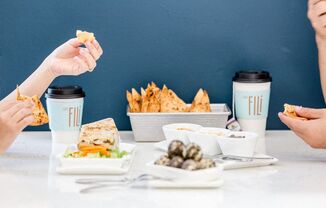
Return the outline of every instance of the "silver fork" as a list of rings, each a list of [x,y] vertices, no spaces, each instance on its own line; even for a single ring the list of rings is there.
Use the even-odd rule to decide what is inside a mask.
[[[81,184],[96,184],[91,186],[82,189],[81,188],[80,193],[89,193],[95,190],[108,187],[114,187],[129,186],[136,182],[145,181],[156,179],[163,179],[149,174],[142,174],[134,178],[130,178],[116,179],[118,180],[112,179],[104,179],[90,178],[86,178],[78,179],[77,178],[76,183]]]

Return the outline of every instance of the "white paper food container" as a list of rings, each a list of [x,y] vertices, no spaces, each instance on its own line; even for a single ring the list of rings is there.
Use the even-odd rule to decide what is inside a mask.
[[[131,125],[135,140],[138,141],[145,141],[143,142],[151,141],[153,142],[157,141],[161,141],[165,139],[162,128],[163,125],[174,123],[189,123],[196,124],[207,127],[212,127],[225,128],[227,123],[228,117],[231,113],[229,107],[225,104],[211,104],[211,108],[212,112],[196,113],[191,112],[169,113],[131,113],[127,109],[127,114],[130,118]]]

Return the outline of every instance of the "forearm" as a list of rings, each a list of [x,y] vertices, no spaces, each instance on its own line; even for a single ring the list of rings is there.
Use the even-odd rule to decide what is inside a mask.
[[[326,40],[323,40],[317,37],[316,39],[318,50],[319,64],[320,76],[322,89],[325,102],[326,102]]]
[[[47,64],[43,62],[26,80],[22,83],[19,87],[21,94],[28,96],[38,95],[40,98],[42,95],[51,83],[56,77],[56,76],[52,74],[50,70],[48,70],[48,68]],[[10,94],[1,101],[1,103],[9,101],[17,99],[16,98],[16,90],[13,90]]]

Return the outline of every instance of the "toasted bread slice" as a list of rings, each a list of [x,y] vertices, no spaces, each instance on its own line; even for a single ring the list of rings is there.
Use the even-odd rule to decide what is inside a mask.
[[[33,102],[34,103],[34,107],[32,112],[34,117],[34,121],[29,125],[31,126],[38,126],[46,124],[49,122],[48,116],[39,98],[35,95],[31,97],[25,96],[20,94],[19,88],[17,85],[16,94],[16,100],[19,101],[26,101],[28,100]]]
[[[76,32],[76,36],[79,42],[84,43],[88,41],[92,41],[96,39],[95,38],[94,33],[92,33],[85,31],[77,30]]]
[[[170,89],[168,89],[164,84],[161,94],[161,100],[160,98],[161,104],[161,112],[185,112],[187,109],[186,103],[181,99]]]
[[[197,93],[194,99],[190,108],[189,107],[189,112],[211,112],[210,104],[210,100],[207,91],[200,89]]]

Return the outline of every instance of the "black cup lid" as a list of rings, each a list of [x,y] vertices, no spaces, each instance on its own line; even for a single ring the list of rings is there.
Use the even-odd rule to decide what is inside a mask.
[[[236,72],[234,78],[233,76],[233,81],[237,82],[248,83],[259,83],[270,82],[272,81],[272,77],[270,76],[269,72],[265,71],[259,71],[250,70],[246,71],[240,71]]]
[[[85,97],[85,93],[80,86],[50,86],[45,94],[46,99],[47,98],[62,99],[67,99],[80,98]]]

